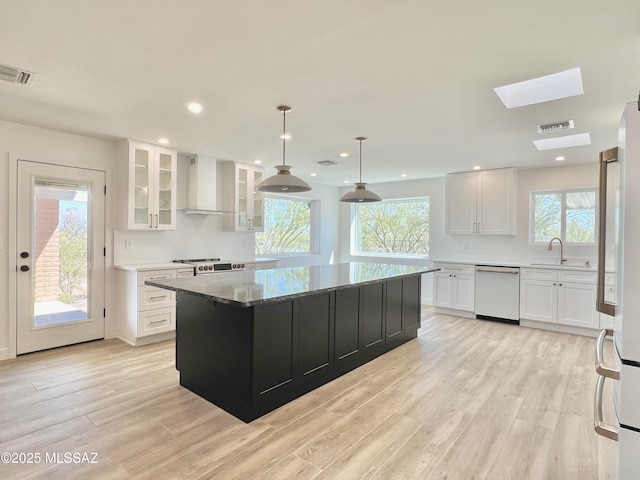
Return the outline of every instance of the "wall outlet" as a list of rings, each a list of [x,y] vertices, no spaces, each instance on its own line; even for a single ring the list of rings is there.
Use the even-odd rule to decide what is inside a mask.
[[[132,240],[125,240],[125,248],[126,250],[130,250],[133,249],[133,244]]]

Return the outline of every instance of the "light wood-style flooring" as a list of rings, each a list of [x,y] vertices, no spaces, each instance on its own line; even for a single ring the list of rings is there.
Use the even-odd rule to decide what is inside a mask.
[[[95,479],[202,479],[283,480],[514,479],[609,479],[613,442],[597,436],[593,430],[594,339],[491,322],[435,314],[425,308],[419,338],[247,425],[178,385],[173,341],[133,348],[118,340],[107,340],[28,355],[0,363],[0,452],[40,454],[40,463],[20,464],[0,463],[0,478]],[[86,454],[99,463],[65,463],[64,453]]]

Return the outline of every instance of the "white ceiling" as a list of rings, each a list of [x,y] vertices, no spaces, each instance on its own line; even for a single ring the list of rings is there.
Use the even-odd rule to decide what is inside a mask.
[[[0,82],[0,119],[108,139],[130,138],[155,143],[164,135],[178,151],[250,163],[259,158],[268,171],[282,160],[280,103],[293,107],[286,124],[293,138],[287,143],[287,163],[293,165],[293,173],[308,181],[333,185],[358,181],[358,136],[369,137],[363,145],[363,180],[370,183],[420,178],[483,167],[559,165],[553,158],[564,154],[566,163],[596,162],[598,152],[615,144],[617,124],[625,103],[636,100],[640,86],[640,3],[636,0],[392,0],[27,0],[0,0],[0,63],[39,73],[31,87]],[[584,95],[507,110],[492,88],[578,67],[582,69]],[[590,132],[592,145],[560,150],[537,151],[532,140]],[[538,135],[536,124],[574,119],[574,130]],[[186,110],[189,101],[202,102],[205,111],[196,116]],[[323,168],[315,161],[334,159],[341,165]],[[337,155],[344,150],[352,154],[344,160]]]

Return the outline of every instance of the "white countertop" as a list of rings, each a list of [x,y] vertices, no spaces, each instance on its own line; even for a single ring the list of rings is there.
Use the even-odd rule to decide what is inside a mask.
[[[583,264],[568,264],[560,265],[556,263],[539,261],[534,260],[528,261],[524,259],[517,259],[499,260],[493,259],[489,260],[475,259],[462,259],[441,258],[430,260],[434,263],[446,263],[470,265],[502,266],[509,267],[551,269],[573,270],[586,271],[597,271],[597,267],[592,261],[588,267]]]
[[[189,268],[194,266],[186,264],[171,262],[160,262],[158,263],[136,264],[114,265],[114,268],[131,271],[139,271],[158,270],[162,269],[183,268]]]

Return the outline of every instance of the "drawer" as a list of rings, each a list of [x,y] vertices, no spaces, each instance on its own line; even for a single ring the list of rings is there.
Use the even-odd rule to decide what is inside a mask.
[[[562,282],[570,282],[577,283],[596,284],[597,282],[597,271],[585,271],[563,270],[559,270],[558,280]]]
[[[163,270],[153,270],[138,272],[138,286],[144,286],[147,280],[154,280],[165,279],[176,278],[177,273],[177,269],[165,269]]]
[[[158,309],[141,312],[138,313],[138,332],[137,336],[140,337],[175,330],[175,321],[176,311],[175,307]]]
[[[435,263],[436,267],[440,268],[442,273],[463,274],[468,274],[475,275],[475,264],[459,264],[439,263]]]
[[[193,277],[194,275],[194,268],[181,268],[177,270],[177,276],[178,278],[187,277]]]
[[[141,311],[166,307],[175,307],[175,293],[172,291],[164,289],[147,286],[140,286],[138,289],[138,306],[137,310]]]
[[[520,275],[521,279],[545,280],[550,281],[558,281],[558,270],[553,269],[549,269],[531,268],[522,267],[520,270]]]

